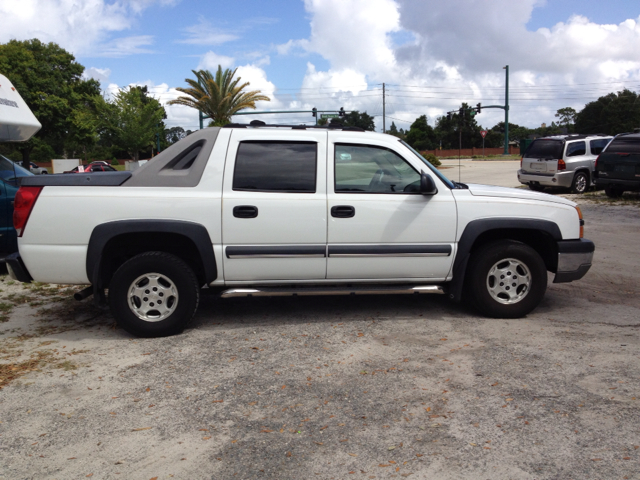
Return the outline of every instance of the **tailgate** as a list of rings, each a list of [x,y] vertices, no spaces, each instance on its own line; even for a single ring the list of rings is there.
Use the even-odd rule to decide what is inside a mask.
[[[621,180],[640,180],[640,154],[630,153],[604,153],[598,158],[597,167],[598,174],[603,178]]]
[[[543,174],[547,173],[551,175],[557,173],[557,167],[558,159],[536,158],[523,158],[522,165],[522,170],[527,173],[538,173]]]

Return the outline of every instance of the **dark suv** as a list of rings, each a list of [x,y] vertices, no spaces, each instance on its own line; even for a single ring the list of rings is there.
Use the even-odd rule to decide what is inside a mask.
[[[624,133],[616,136],[600,155],[596,161],[595,178],[597,188],[604,188],[606,195],[612,198],[620,197],[626,191],[640,191],[640,133]]]

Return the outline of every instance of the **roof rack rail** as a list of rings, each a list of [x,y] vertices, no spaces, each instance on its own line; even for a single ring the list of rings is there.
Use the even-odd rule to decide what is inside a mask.
[[[339,123],[333,123],[325,125],[300,125],[278,124],[266,124],[265,122],[258,120],[254,120],[247,124],[233,123],[226,124],[221,128],[258,128],[262,127],[275,128],[288,128],[297,130],[316,129],[339,130],[343,131],[366,132],[363,128],[352,126],[345,126]]]

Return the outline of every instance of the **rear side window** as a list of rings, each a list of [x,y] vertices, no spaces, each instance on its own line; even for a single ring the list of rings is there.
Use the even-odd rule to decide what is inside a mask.
[[[233,181],[233,190],[275,192],[306,193],[315,193],[316,189],[317,151],[317,143],[310,142],[246,141],[240,143],[236,159]]]
[[[591,154],[597,155],[601,153],[606,146],[611,140],[610,138],[606,139],[602,139],[592,140],[590,142],[590,146]]]
[[[524,157],[527,158],[535,158],[558,159],[562,158],[563,142],[559,140],[534,140],[525,152]]]
[[[614,138],[609,145],[606,151],[609,153],[623,153],[640,154],[640,137],[621,137],[619,138]]]
[[[586,141],[578,141],[574,142],[568,144],[566,154],[567,157],[571,157],[575,156],[584,155],[586,154]]]

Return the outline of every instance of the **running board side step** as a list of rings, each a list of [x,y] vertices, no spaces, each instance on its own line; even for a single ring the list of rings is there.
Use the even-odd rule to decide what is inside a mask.
[[[412,286],[404,286],[400,285],[396,286],[375,286],[344,287],[305,287],[292,289],[271,287],[257,288],[236,288],[225,290],[221,293],[221,298],[245,297],[260,296],[312,296],[335,295],[369,295],[392,294],[444,294],[445,292],[442,286],[436,285]]]

